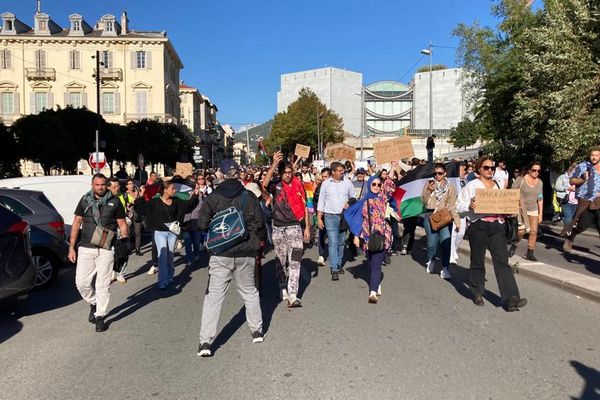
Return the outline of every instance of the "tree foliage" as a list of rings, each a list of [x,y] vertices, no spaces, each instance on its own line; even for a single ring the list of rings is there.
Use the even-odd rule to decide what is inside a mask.
[[[447,65],[443,64],[433,64],[431,68],[432,71],[443,70],[448,68]],[[416,72],[418,73],[429,72],[429,65],[425,65],[419,68],[418,68]]]
[[[518,165],[536,159],[548,164],[559,165],[583,157],[588,147],[600,141],[598,130],[600,119],[599,105],[600,95],[600,37],[600,2],[585,0],[546,0],[543,9],[534,12],[524,0],[499,0],[493,5],[492,12],[501,22],[495,28],[461,24],[453,31],[460,39],[458,58],[466,73],[463,82],[466,96],[474,105],[474,122],[481,138],[487,142],[485,150]]]
[[[287,111],[276,114],[270,134],[263,142],[268,152],[272,153],[278,145],[284,153],[293,154],[297,143],[310,146],[313,151],[317,149],[317,132],[319,131],[324,144],[342,142],[344,137],[343,121],[337,114],[327,108],[310,89],[304,88],[299,93],[299,98],[288,106]],[[319,126],[316,125],[319,119]]]
[[[466,117],[463,121],[459,122],[457,126],[451,129],[449,142],[453,144],[456,148],[465,148],[476,144],[479,139],[481,135],[478,124],[467,118]]]
[[[17,143],[17,142],[12,131],[7,128],[4,124],[0,122],[0,179],[20,176],[20,168],[21,150]]]

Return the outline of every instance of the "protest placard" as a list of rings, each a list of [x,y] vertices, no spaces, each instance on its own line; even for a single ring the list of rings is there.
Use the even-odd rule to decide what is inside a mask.
[[[475,202],[476,207],[475,212],[482,214],[506,214],[513,215],[519,213],[520,201],[520,189],[476,189]]]
[[[178,162],[177,161],[175,170],[174,175],[178,175],[184,178],[185,178],[193,173],[193,165],[190,163],[182,163]]]
[[[309,157],[310,153],[310,146],[308,146],[300,144],[296,144],[294,155],[298,157],[298,158],[302,158],[306,159]]]
[[[379,165],[391,162],[399,159],[414,158],[414,151],[410,137],[405,136],[394,139],[387,140],[376,143],[373,144],[374,155],[377,163]]]
[[[327,145],[325,152],[325,158],[329,161],[338,161],[343,160],[354,161],[356,156],[356,150],[353,146],[342,143],[332,144]]]

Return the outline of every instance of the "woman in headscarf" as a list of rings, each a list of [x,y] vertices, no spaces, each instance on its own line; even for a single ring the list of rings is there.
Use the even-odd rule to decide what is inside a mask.
[[[396,187],[392,179],[394,172],[384,179],[376,175],[369,179],[367,185],[368,191],[362,200],[358,201],[347,209],[344,214],[350,229],[355,236],[354,243],[358,247],[362,241],[363,250],[367,256],[370,269],[369,292],[368,303],[376,304],[381,293],[382,265],[387,251],[391,248],[392,240],[392,228],[386,221],[386,210],[388,202]],[[381,235],[383,240],[383,247],[375,251],[369,249],[369,243],[372,238],[381,239]]]

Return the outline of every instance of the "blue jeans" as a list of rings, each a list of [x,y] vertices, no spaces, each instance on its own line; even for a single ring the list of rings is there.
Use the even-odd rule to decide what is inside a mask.
[[[438,244],[441,244],[442,254],[442,266],[446,268],[449,266],[451,243],[451,233],[452,223],[446,226],[437,231],[432,230],[429,218],[429,214],[425,214],[423,221],[423,225],[427,235],[427,255],[428,261],[432,261],[436,254]]]
[[[324,214],[324,223],[329,242],[328,246],[329,256],[329,262],[331,270],[335,272],[338,272],[343,262],[344,251],[346,232],[339,232],[340,215],[334,214]]]
[[[570,224],[572,221],[575,214],[577,208],[577,204],[563,204],[562,206],[563,220],[564,224]]]
[[[159,285],[167,285],[174,275],[174,249],[177,236],[168,231],[154,231],[154,239],[156,244],[158,255],[158,281]]]
[[[191,220],[189,230],[183,233],[183,237],[186,255],[186,260],[188,264],[192,264],[195,260],[195,258],[199,257],[201,243],[203,234],[198,230],[197,225],[197,220]]]

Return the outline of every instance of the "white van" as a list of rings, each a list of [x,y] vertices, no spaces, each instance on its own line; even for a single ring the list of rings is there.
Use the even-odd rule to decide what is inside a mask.
[[[68,237],[73,219],[76,206],[83,195],[91,190],[91,182],[92,176],[88,175],[67,175],[65,176],[52,176],[0,179],[0,188],[22,189],[39,191],[43,192],[64,220],[67,237]]]

